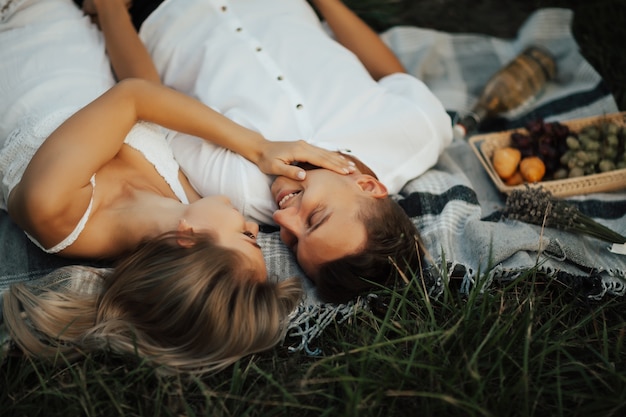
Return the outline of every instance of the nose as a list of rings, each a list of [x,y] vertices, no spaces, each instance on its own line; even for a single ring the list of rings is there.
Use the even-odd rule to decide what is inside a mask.
[[[280,227],[280,236],[283,241],[288,247],[293,248],[298,241],[298,237],[300,229],[300,220],[297,214],[297,209],[294,207],[290,207],[285,209],[275,211],[273,215],[273,219]]]

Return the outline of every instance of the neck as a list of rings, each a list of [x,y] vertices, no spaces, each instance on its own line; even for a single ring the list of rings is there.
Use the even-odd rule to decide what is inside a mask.
[[[129,248],[133,248],[142,241],[155,237],[163,233],[177,229],[179,220],[183,218],[186,207],[186,205],[176,200],[164,197],[147,192],[135,192],[132,197],[133,201],[124,208],[122,215],[116,216],[118,220],[118,228],[124,235],[121,239],[125,240]]]

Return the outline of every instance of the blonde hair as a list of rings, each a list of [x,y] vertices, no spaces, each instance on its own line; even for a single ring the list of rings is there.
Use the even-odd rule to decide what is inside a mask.
[[[302,294],[300,282],[294,278],[278,283],[260,281],[246,268],[240,253],[217,245],[211,235],[196,234],[184,239],[193,239],[194,245],[179,246],[176,234],[167,234],[147,242],[104,276],[94,293],[50,287],[39,289],[27,283],[13,285],[4,296],[4,310],[5,322],[16,345],[27,355],[54,358],[59,352],[72,357],[81,351],[95,351],[109,348],[116,352],[140,355],[158,365],[165,365],[165,371],[182,371],[196,373],[216,371],[231,364],[243,356],[272,348],[283,338],[288,314],[295,308]]]

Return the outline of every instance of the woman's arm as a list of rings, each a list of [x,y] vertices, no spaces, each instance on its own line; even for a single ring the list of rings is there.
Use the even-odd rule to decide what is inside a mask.
[[[36,152],[25,171],[20,184],[12,191],[9,201],[9,211],[17,223],[25,230],[39,237],[43,233],[49,239],[42,239],[42,243],[59,241],[75,226],[91,196],[90,177],[106,164],[115,158],[131,128],[140,120],[152,122],[168,128],[202,138],[238,153],[258,165],[266,172],[276,172],[280,175],[296,176],[302,169],[289,164],[295,161],[307,161],[314,164],[324,162],[343,172],[350,165],[341,155],[316,148],[302,141],[292,142],[290,147],[267,141],[259,134],[239,125],[196,100],[159,84],[137,79],[128,79],[121,82],[72,116],[51,134]],[[51,237],[46,230],[51,224],[55,234]],[[275,157],[277,146],[281,152]]]
[[[138,35],[132,23],[128,10],[131,3],[127,0],[86,0],[83,5],[83,10],[97,22],[104,35],[106,47],[114,72],[118,80],[129,78],[140,78],[159,83],[160,77],[151,57]]]
[[[397,72],[406,72],[404,67],[396,56],[374,31],[359,17],[339,0],[310,0],[326,21],[333,32],[338,42],[354,53],[364,65],[372,77],[376,80]]]

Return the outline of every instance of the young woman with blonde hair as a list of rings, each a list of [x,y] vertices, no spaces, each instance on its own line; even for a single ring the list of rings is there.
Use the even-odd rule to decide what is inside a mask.
[[[175,243],[179,236],[171,234],[147,242],[132,255],[126,258],[109,273],[100,277],[88,275],[88,279],[74,276],[63,277],[63,269],[41,280],[13,285],[5,295],[4,321],[13,342],[28,356],[56,359],[60,353],[71,360],[79,352],[98,351],[107,349],[148,359],[166,372],[178,371],[201,373],[219,370],[248,354],[269,349],[279,343],[284,335],[286,317],[300,299],[300,281],[289,280],[278,283],[253,279],[237,265],[243,260],[235,251],[216,245],[210,235],[201,234],[188,237],[192,246],[186,248]]]
[[[279,341],[288,312],[295,306],[300,293],[298,281],[268,282],[263,256],[255,240],[259,226],[247,221],[224,196],[200,197],[179,168],[166,142],[166,128],[202,138],[239,153],[267,173],[297,177],[302,170],[290,164],[299,160],[324,165],[343,173],[348,164],[337,155],[300,142],[270,142],[257,133],[237,125],[196,100],[150,81],[129,79],[114,85],[101,34],[70,0],[6,0],[0,3],[0,175],[2,182],[0,204],[33,241],[45,251],[73,258],[119,259],[115,267],[87,291],[71,277],[63,282],[12,285],[3,296],[5,324],[13,341],[25,354],[54,357],[59,352],[71,353],[109,347],[118,352],[136,353],[165,368],[199,372],[222,368],[241,356],[271,347]]]

